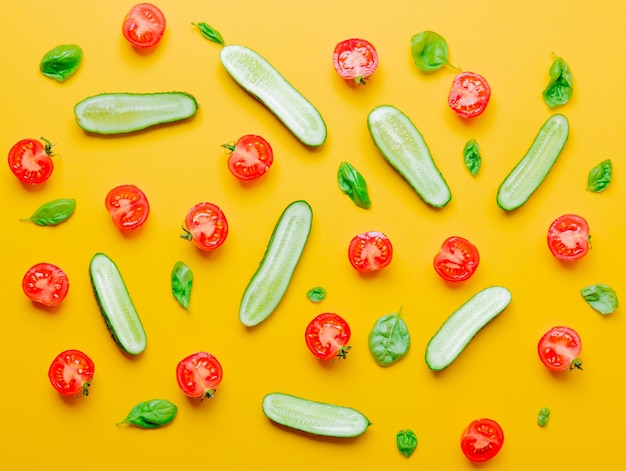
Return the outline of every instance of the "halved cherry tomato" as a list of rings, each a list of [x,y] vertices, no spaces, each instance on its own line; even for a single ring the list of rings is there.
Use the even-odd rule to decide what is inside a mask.
[[[310,351],[318,358],[322,360],[345,359],[350,347],[346,344],[350,341],[351,331],[349,325],[343,318],[334,313],[322,313],[314,318],[307,326],[305,332],[305,338],[306,344]]]
[[[572,261],[577,260],[585,256],[591,247],[590,242],[589,227],[587,222],[583,217],[573,214],[566,214],[559,217],[550,225],[547,236],[547,242],[550,250],[554,257],[561,260]]]
[[[184,234],[180,234],[182,238],[192,241],[197,248],[205,251],[214,250],[223,244],[228,234],[228,225],[226,217],[222,211],[217,205],[207,202],[203,202],[195,205],[190,209],[186,217],[183,227]]]
[[[265,174],[273,163],[273,151],[269,143],[262,137],[255,135],[244,135],[234,144],[223,144],[223,147],[230,151],[230,155],[228,159],[228,167],[232,174],[237,178],[244,181],[253,180]]]
[[[150,3],[141,3],[132,7],[123,21],[122,30],[124,36],[131,45],[138,48],[148,48],[156,45],[161,39],[164,33],[166,22],[165,16],[159,8]]]
[[[53,160],[51,159],[52,153],[52,144],[48,141],[42,138],[43,144],[40,140],[32,139],[23,139],[16,143],[10,150],[8,156],[8,163],[11,170],[16,177],[22,182],[27,184],[36,185],[43,183],[51,176],[54,168]]]
[[[437,273],[446,281],[455,282],[467,280],[473,275],[478,266],[480,258],[477,248],[469,241],[461,237],[454,236],[446,239],[443,243],[440,252],[434,257],[434,267]]]
[[[488,104],[491,94],[491,89],[485,78],[473,72],[461,72],[455,76],[451,88],[448,99],[448,103],[451,109],[459,116],[463,118],[470,118],[478,116],[484,112]]]
[[[541,338],[538,344],[538,352],[541,362],[549,369],[553,371],[558,371],[578,369],[582,369],[582,361],[578,358],[582,348],[581,339],[578,333],[572,328],[565,326],[557,326],[548,330]]]
[[[391,242],[385,234],[375,231],[370,231],[359,234],[352,239],[349,246],[348,254],[351,265],[359,272],[368,272],[381,269],[389,265],[392,259],[393,249]]]
[[[71,350],[62,351],[53,361],[49,368],[48,375],[50,381],[53,387],[60,393],[65,396],[87,396],[89,392],[89,387],[94,376],[95,366],[93,361],[84,353],[78,350]]]
[[[105,199],[105,205],[111,216],[113,221],[117,228],[123,231],[131,231],[136,229],[143,225],[149,216],[150,210],[150,206],[147,197],[137,186],[129,184],[124,184],[116,187],[110,190]]]
[[[197,352],[182,359],[178,364],[176,370],[177,382],[182,392],[189,397],[198,398],[213,398],[215,394],[217,386],[221,383],[223,375],[223,370],[221,365],[215,356],[206,352]]]
[[[69,289],[69,280],[65,272],[57,266],[50,263],[38,263],[30,268],[25,274],[22,281],[22,288],[27,297],[33,301],[49,307],[55,306],[61,303],[65,298]]]
[[[362,39],[353,38],[341,42],[336,45],[333,55],[333,65],[340,76],[345,80],[353,82],[356,84],[365,84],[367,79],[373,75],[377,68],[378,64],[378,55],[376,50],[372,44],[366,40]]]
[[[461,441],[461,448],[465,456],[472,462],[483,462],[491,459],[498,454],[502,447],[504,439],[503,431],[499,424],[493,420],[484,418],[480,418],[473,421],[466,427],[462,434]]]

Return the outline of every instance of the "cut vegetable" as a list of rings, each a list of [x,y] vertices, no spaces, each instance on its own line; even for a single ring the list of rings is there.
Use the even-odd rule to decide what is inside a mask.
[[[220,60],[227,71],[240,86],[263,104],[303,143],[308,146],[315,147],[322,145],[326,141],[327,132],[326,125],[319,111],[297,90],[264,58],[253,50],[241,45],[228,45],[223,47],[220,53]]]
[[[530,148],[525,155],[500,185],[497,195],[497,204],[503,209],[509,211],[519,208],[529,199],[545,179],[555,163],[568,139],[569,125],[567,118],[561,114],[554,114],[543,124]]]
[[[409,118],[401,111],[390,105],[383,105],[375,108],[368,114],[368,127],[373,141],[389,164],[404,178],[425,202],[434,207],[444,207],[451,199],[451,192],[446,182],[434,161],[424,138]]]
[[[96,253],[91,260],[89,270],[92,285],[97,302],[111,335],[121,349],[128,354],[137,355],[145,350],[147,341],[145,332],[142,324],[117,265],[104,253]]]
[[[365,415],[353,408],[314,401],[283,393],[270,393],[265,396],[262,403],[263,412],[269,419],[279,424],[315,435],[319,435],[345,438],[358,436],[364,433],[371,424]]]
[[[86,131],[99,134],[121,134],[140,130],[160,124],[180,121],[194,116],[198,108],[197,100],[191,95],[184,92],[162,92],[150,94],[120,93],[105,93],[85,98],[76,105],[74,109],[76,120],[79,126]]]
[[[284,296],[308,239],[312,222],[312,211],[310,205],[301,199],[293,202],[284,210],[275,227],[257,271],[253,275],[243,294],[239,313],[241,322],[247,326],[253,326],[259,324],[272,314]]]
[[[485,325],[499,314],[509,305],[512,296],[508,289],[500,286],[492,286],[478,292],[451,315],[443,324],[436,334],[432,337],[427,346],[425,358],[428,367],[433,371],[443,370],[453,362],[473,338]]]

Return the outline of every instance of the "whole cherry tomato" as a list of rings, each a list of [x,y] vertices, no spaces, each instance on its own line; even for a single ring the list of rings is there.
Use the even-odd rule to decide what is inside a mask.
[[[84,353],[78,350],[72,350],[62,351],[53,361],[49,367],[48,376],[53,387],[60,393],[65,396],[87,396],[89,392],[89,387],[94,376],[95,366],[93,361]]]
[[[214,250],[223,244],[228,234],[228,225],[226,217],[222,211],[217,205],[207,202],[202,202],[193,206],[189,211],[184,222],[183,228],[184,232],[181,237],[192,242],[197,248],[205,251]]]
[[[136,185],[124,184],[116,187],[109,191],[105,199],[105,205],[110,214],[115,225],[122,231],[131,231],[136,229],[143,225],[147,219],[150,212],[150,206],[146,196]]]
[[[557,326],[548,330],[540,339],[538,345],[538,352],[541,362],[549,369],[553,371],[560,371],[578,369],[582,369],[582,363],[579,357],[582,348],[581,339],[578,333],[572,328],[565,326]]]
[[[54,164],[52,158],[52,144],[48,141],[42,138],[42,141],[34,139],[23,139],[16,143],[10,150],[8,156],[8,163],[11,170],[16,177],[22,182],[27,184],[36,185],[43,183],[51,176],[54,168]]]
[[[560,260],[571,261],[580,259],[586,255],[591,247],[590,243],[589,226],[587,222],[583,217],[573,214],[565,214],[553,221],[548,230],[547,239],[548,246],[553,256]]]
[[[354,237],[349,244],[348,255],[351,264],[358,272],[368,272],[381,269],[387,266],[391,263],[393,252],[393,248],[390,240],[385,234],[375,231],[371,231],[362,233]]]
[[[479,253],[475,246],[467,240],[461,237],[454,236],[446,239],[443,243],[439,252],[434,259],[434,267],[436,271],[444,280],[454,282],[463,281],[469,279],[473,274],[477,268],[479,263]]]
[[[337,72],[344,80],[358,84],[365,84],[367,79],[373,75],[377,68],[378,64],[378,55],[376,50],[371,43],[363,39],[353,38],[341,42],[336,45],[333,55],[333,65]]]
[[[30,268],[25,274],[22,280],[22,288],[27,297],[33,301],[49,307],[55,306],[61,303],[65,298],[69,289],[69,280],[65,272],[57,266],[50,263],[38,263]]]
[[[139,48],[147,48],[155,46],[161,39],[164,33],[166,22],[165,16],[159,8],[150,3],[141,3],[132,7],[125,17],[122,26],[122,33],[126,40],[133,46]]]
[[[221,383],[223,375],[223,369],[216,357],[209,353],[205,352],[197,352],[182,359],[178,364],[176,370],[176,374],[178,385],[182,392],[186,395],[193,398],[213,398],[215,394],[217,386]]]
[[[269,143],[262,137],[255,135],[245,135],[237,140],[236,144],[223,144],[223,147],[230,151],[230,155],[228,159],[228,168],[235,177],[243,181],[247,181],[256,179],[266,173],[269,169],[273,162],[273,152]]]
[[[503,430],[498,423],[491,419],[481,418],[471,422],[462,433],[461,442],[461,448],[465,456],[472,462],[483,462],[491,459],[498,454],[502,447],[504,440]]]
[[[478,116],[484,112],[490,99],[491,93],[491,89],[485,78],[478,74],[471,72],[461,72],[455,76],[451,88],[448,99],[448,103],[450,107],[459,117],[466,118],[472,118]]]
[[[322,313],[314,318],[307,326],[305,330],[305,338],[306,344],[310,351],[318,358],[322,360],[345,359],[350,347],[346,344],[350,341],[351,331],[349,325],[343,318],[334,313]]]

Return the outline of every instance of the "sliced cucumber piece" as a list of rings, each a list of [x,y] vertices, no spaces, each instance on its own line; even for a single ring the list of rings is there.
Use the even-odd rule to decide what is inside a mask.
[[[262,403],[263,412],[272,421],[285,426],[312,434],[319,435],[345,438],[358,436],[364,433],[371,424],[367,417],[357,410],[353,408],[314,401],[283,393],[270,393],[265,396]]]
[[[424,138],[409,118],[401,111],[390,105],[383,105],[375,108],[368,114],[368,126],[371,137],[385,159],[411,186],[426,203],[434,207],[444,207],[451,199],[451,192],[446,182],[434,161]]]
[[[497,204],[503,209],[509,211],[519,208],[527,201],[545,179],[555,163],[568,139],[569,125],[567,118],[561,114],[554,114],[543,124],[528,151],[501,184],[497,194]]]
[[[319,111],[297,90],[264,58],[256,52],[244,46],[238,45],[225,45],[220,52],[220,59],[224,67],[231,76],[240,86],[263,104],[303,143],[308,146],[315,147],[322,145],[326,141],[327,132],[326,125]]]
[[[241,301],[239,314],[241,322],[247,326],[254,326],[265,320],[276,308],[284,296],[309,236],[312,223],[312,211],[310,205],[302,199],[289,204],[280,217],[271,236],[264,255],[257,270],[253,275],[245,290]]]
[[[510,291],[506,288],[498,286],[493,286],[481,290],[468,300],[447,319],[438,331],[431,339],[427,345],[425,359],[429,368],[436,371],[442,370],[451,364],[480,330],[508,306],[512,297]]]
[[[150,94],[120,93],[105,93],[85,98],[76,105],[74,109],[76,120],[79,126],[86,131],[101,134],[118,134],[136,131],[160,124],[180,121],[194,116],[198,108],[198,104],[192,95],[182,92],[162,92]]]
[[[145,350],[147,342],[146,335],[142,324],[117,265],[104,253],[96,253],[91,260],[89,269],[90,277],[96,300],[111,335],[121,349],[128,354],[137,355]]]

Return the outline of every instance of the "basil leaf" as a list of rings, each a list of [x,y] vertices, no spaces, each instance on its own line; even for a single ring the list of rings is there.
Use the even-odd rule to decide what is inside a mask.
[[[316,287],[311,289],[307,292],[307,296],[309,300],[315,303],[318,303],[325,299],[326,295],[327,295],[326,290],[322,287]]]
[[[475,176],[478,172],[481,166],[482,160],[478,143],[474,139],[470,139],[465,145],[463,151],[464,161],[465,165],[472,175]]]
[[[612,177],[612,162],[610,159],[606,159],[594,167],[589,172],[587,182],[587,190],[594,192],[600,192],[607,188],[611,181]]]
[[[338,171],[338,181],[340,189],[347,195],[348,195],[357,206],[362,208],[367,209],[371,206],[371,202],[369,196],[366,182],[362,175],[350,164],[347,162],[341,162]]]
[[[218,43],[223,45],[225,42],[221,34],[216,30],[206,23],[204,21],[199,23],[192,23],[192,25],[198,28],[203,36],[210,41]]]
[[[592,308],[604,315],[613,313],[618,308],[618,302],[617,295],[614,289],[607,285],[599,283],[585,287],[581,290],[581,294],[583,297]]]
[[[435,32],[431,31],[423,31],[412,36],[411,41],[411,52],[415,65],[421,70],[425,72],[431,72],[439,69],[444,65],[450,65],[448,61],[448,46],[447,42],[442,36]]]
[[[543,92],[543,97],[546,104],[551,108],[564,105],[568,102],[572,95],[573,91],[573,77],[568,65],[561,57],[555,57],[549,72],[550,80]]]
[[[400,453],[406,457],[410,457],[415,450],[418,444],[417,438],[414,432],[409,429],[398,431],[396,438],[396,444],[398,449]]]
[[[152,400],[141,402],[135,405],[127,415],[124,420],[117,424],[129,424],[144,428],[157,428],[167,424],[174,420],[178,410],[177,406],[169,401],[161,399],[152,399]]]
[[[76,205],[76,199],[71,199],[62,198],[42,204],[29,218],[19,219],[24,222],[31,222],[39,226],[51,226],[59,224],[67,220],[74,212]]]
[[[406,325],[399,312],[383,316],[378,319],[370,332],[368,340],[368,345],[371,353],[379,366],[388,366],[402,359],[408,352],[410,345],[410,336]]]
[[[83,52],[81,48],[75,44],[65,44],[56,47],[47,52],[40,61],[40,70],[43,75],[60,82],[64,81],[76,72],[82,60]]]
[[[550,416],[550,410],[546,407],[542,407],[539,411],[537,419],[537,424],[541,427],[545,427],[548,423]]]
[[[181,261],[177,261],[174,265],[171,272],[171,288],[173,296],[182,307],[189,310],[191,292],[193,283],[193,273],[187,265]]]

